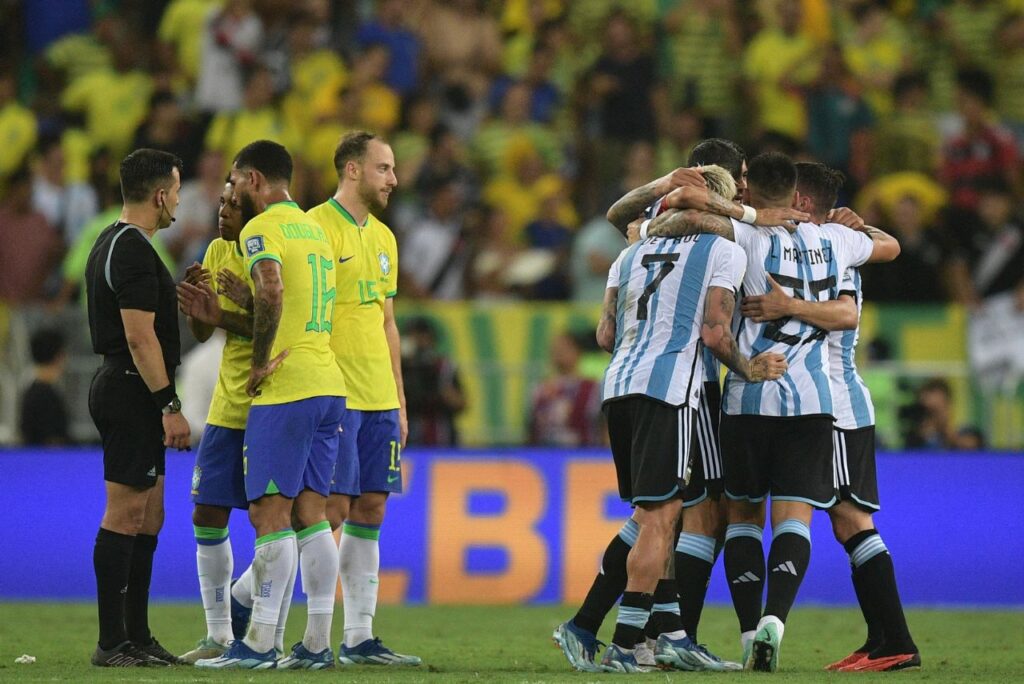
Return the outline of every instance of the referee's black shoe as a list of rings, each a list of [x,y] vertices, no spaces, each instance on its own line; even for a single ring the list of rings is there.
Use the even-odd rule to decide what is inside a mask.
[[[147,644],[134,644],[137,649],[157,660],[162,664],[167,665],[176,665],[180,664],[179,658],[168,651],[153,637],[151,643]]]
[[[136,645],[129,641],[125,641],[109,650],[102,649],[98,645],[91,658],[92,665],[100,667],[166,667],[168,664],[139,649]]]

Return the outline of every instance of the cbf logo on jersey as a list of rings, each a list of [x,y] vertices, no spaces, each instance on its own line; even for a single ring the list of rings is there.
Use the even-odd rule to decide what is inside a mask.
[[[246,254],[251,257],[261,252],[265,251],[263,236],[259,235],[248,237],[245,241]]]
[[[391,270],[391,265],[390,258],[387,253],[383,252],[378,252],[378,259],[381,271],[383,276],[389,275]]]

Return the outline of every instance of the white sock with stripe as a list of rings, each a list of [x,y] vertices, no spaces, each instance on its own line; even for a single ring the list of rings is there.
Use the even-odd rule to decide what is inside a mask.
[[[379,551],[379,526],[366,525],[345,521],[339,545],[339,565],[343,594],[344,618],[344,645],[351,648],[373,637],[372,627],[378,595]]]
[[[294,530],[286,529],[260,537],[256,539],[252,581],[253,612],[249,630],[244,640],[245,644],[258,653],[265,653],[275,647],[275,633],[281,615],[288,612],[282,609],[283,604],[290,601],[289,586],[293,581],[297,552]]]
[[[324,521],[300,531],[297,535],[303,590],[307,598],[307,624],[302,643],[306,649],[315,654],[330,647],[331,630],[339,568],[339,556],[334,541],[329,522]]]
[[[194,526],[194,530],[197,547],[197,571],[207,627],[207,636],[223,646],[229,644],[233,638],[231,627],[230,602],[229,597],[231,575],[233,568],[233,557],[227,528],[213,528]]]

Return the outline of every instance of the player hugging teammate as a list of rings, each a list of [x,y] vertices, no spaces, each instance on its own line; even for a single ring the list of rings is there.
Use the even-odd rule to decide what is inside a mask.
[[[833,209],[841,176],[819,164],[796,164],[784,155],[768,153],[751,160],[748,171],[742,150],[729,141],[712,139],[695,146],[689,165],[626,194],[609,209],[608,218],[632,242],[611,267],[597,340],[612,354],[604,385],[604,403],[621,495],[636,511],[605,551],[600,571],[577,616],[557,628],[553,637],[574,668],[585,671],[641,672],[655,666],[689,670],[776,670],[785,623],[810,560],[810,519],[814,508],[828,510],[836,537],[850,554],[855,587],[868,627],[868,642],[828,669],[882,671],[919,666],[920,659],[903,617],[890,556],[870,517],[878,507],[869,395],[853,364],[860,303],[858,266],[893,259],[900,253],[897,241],[847,209]],[[712,567],[721,550],[741,632],[742,664],[722,661],[697,642],[696,631]],[[621,594],[615,634],[600,663],[596,663],[598,627]],[[762,534],[771,498],[772,541],[766,561]],[[729,367],[721,395],[716,358]],[[718,165],[732,173],[734,184],[722,184]],[[729,249],[735,256],[731,265],[721,256]]]

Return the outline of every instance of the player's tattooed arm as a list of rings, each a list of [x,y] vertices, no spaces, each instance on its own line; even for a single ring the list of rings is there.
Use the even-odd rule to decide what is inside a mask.
[[[616,334],[616,312],[618,293],[618,287],[606,288],[606,290],[601,315],[596,332],[596,336],[598,344],[603,350],[610,353],[613,352]]]
[[[677,210],[670,209],[653,219],[648,226],[647,233],[648,237],[676,237],[706,233],[715,234],[730,240],[735,239],[733,226],[731,220],[727,217],[693,209]]]
[[[777,379],[783,375],[788,367],[785,357],[774,353],[765,353],[749,360],[740,353],[737,342],[731,331],[731,323],[735,306],[735,295],[732,290],[720,287],[710,287],[707,292],[701,332],[702,341],[715,357],[722,361],[726,366],[749,382],[760,382]]]
[[[247,385],[247,394],[254,397],[259,394],[259,386],[280,364],[288,354],[288,350],[283,350],[275,359],[270,357],[282,313],[284,288],[281,273],[281,265],[272,259],[264,259],[253,264],[252,272],[255,291],[254,296],[253,347],[252,364]]]
[[[659,198],[667,194],[676,188],[686,185],[706,186],[706,182],[699,170],[690,168],[678,168],[672,172],[630,191],[611,206],[606,215],[607,219],[625,236],[629,222],[638,217],[644,209],[652,204]]]
[[[891,262],[899,256],[901,247],[897,239],[879,228],[867,225],[861,217],[847,207],[839,207],[830,210],[826,217],[828,221],[841,224],[865,234],[873,241],[873,251],[867,263],[878,263]]]

